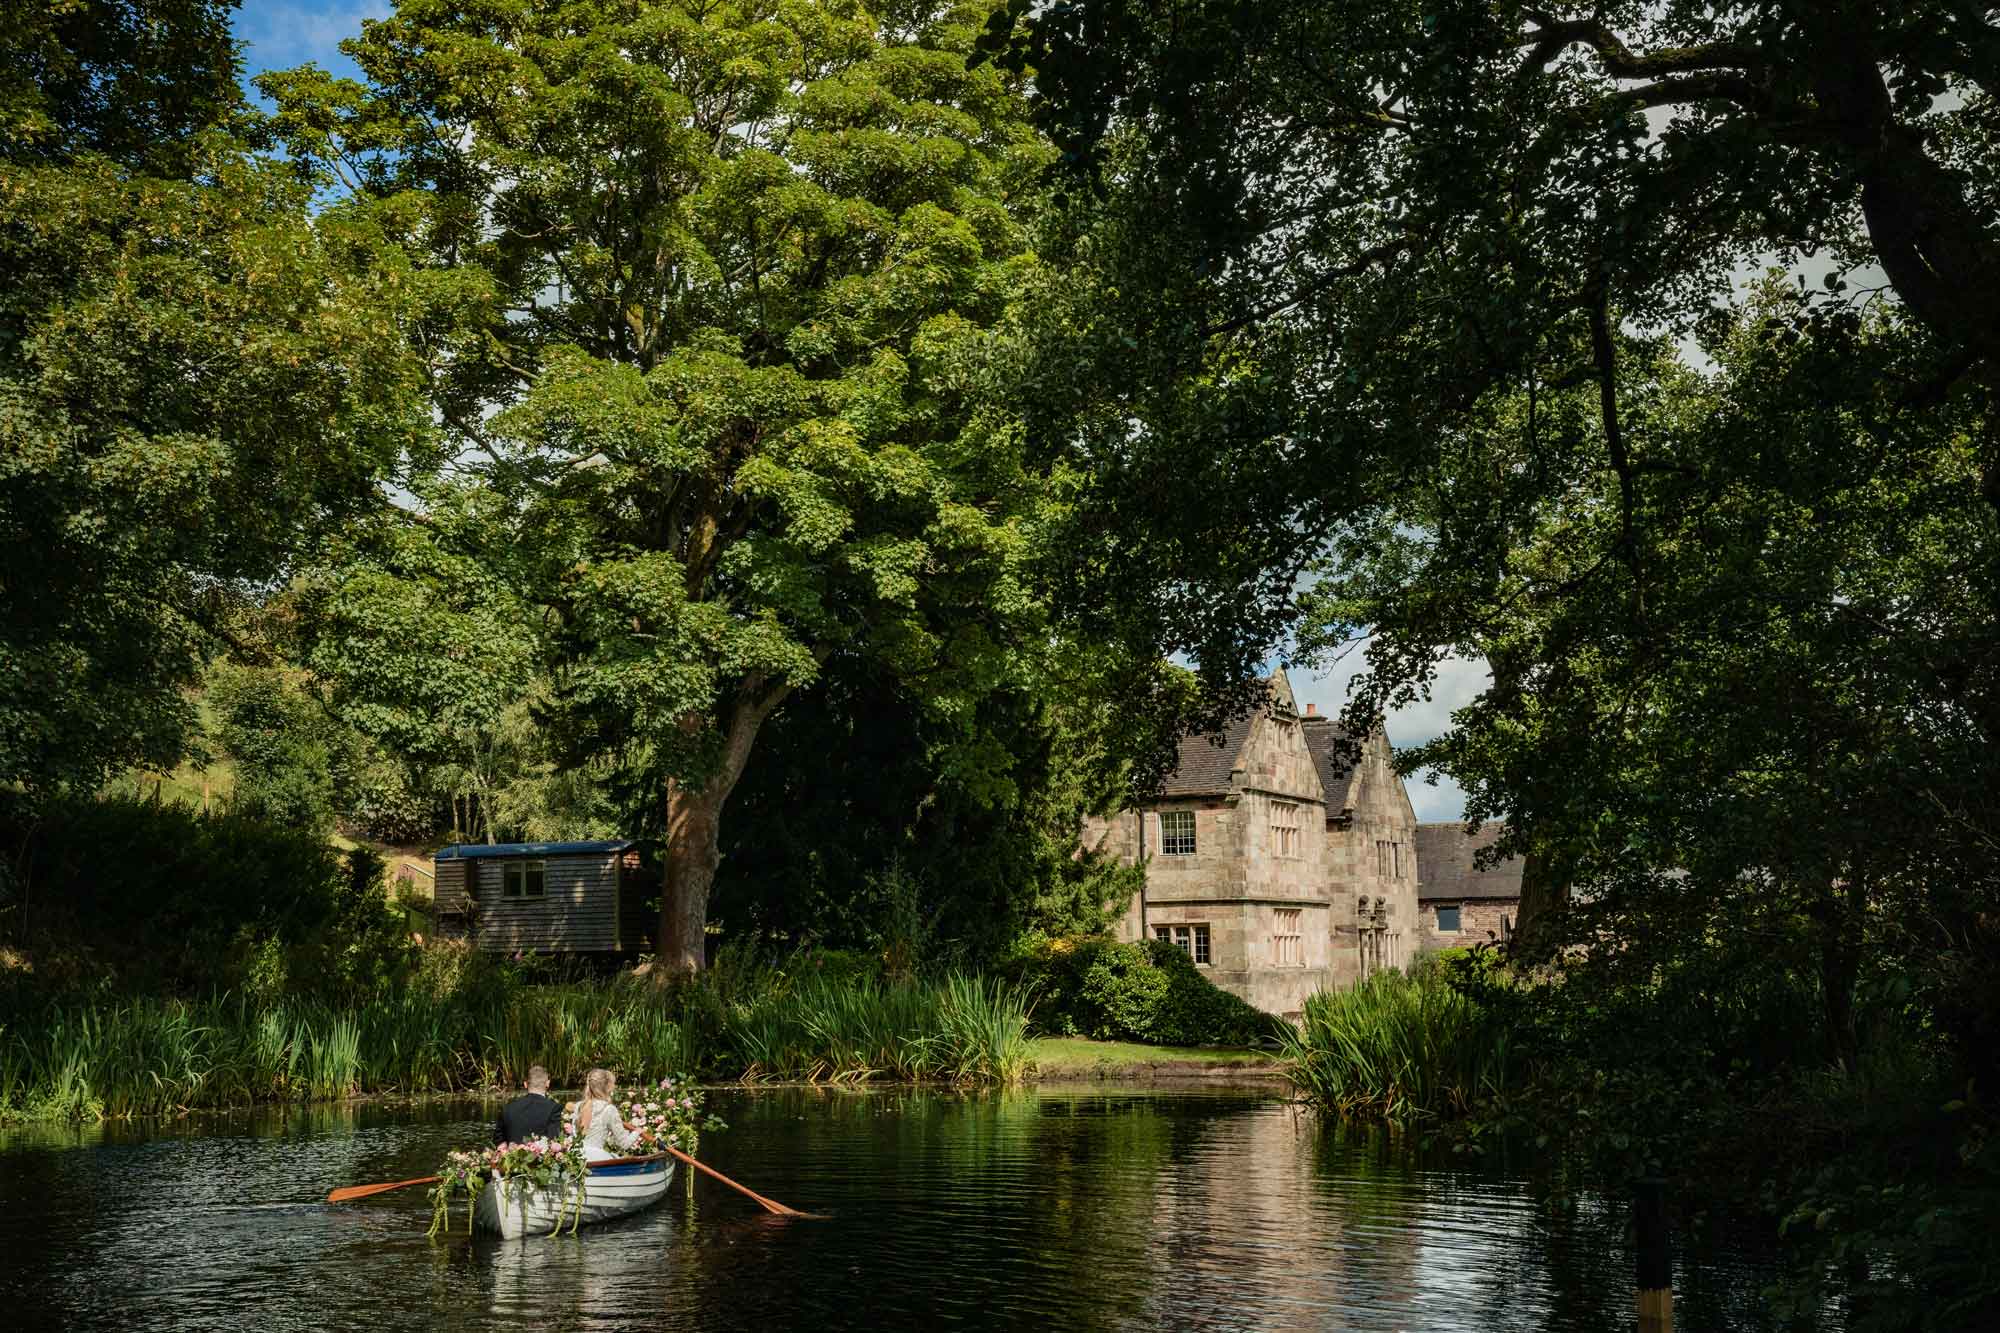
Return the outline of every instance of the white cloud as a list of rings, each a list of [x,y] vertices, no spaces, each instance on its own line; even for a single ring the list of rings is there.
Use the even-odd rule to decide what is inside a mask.
[[[1401,748],[1430,741],[1450,728],[1450,714],[1474,699],[1490,684],[1490,672],[1484,660],[1450,657],[1437,666],[1428,698],[1391,711],[1386,722],[1391,745]],[[1352,679],[1366,668],[1360,646],[1324,672],[1295,668],[1288,672],[1298,703],[1316,705],[1320,712],[1337,715],[1347,702]],[[1407,780],[1407,788],[1418,819],[1428,823],[1461,818],[1466,794],[1451,778],[1424,769]]]
[[[1458,821],[1463,818],[1466,794],[1455,780],[1434,770],[1424,770],[1406,780],[1406,788],[1418,822],[1425,823]]]

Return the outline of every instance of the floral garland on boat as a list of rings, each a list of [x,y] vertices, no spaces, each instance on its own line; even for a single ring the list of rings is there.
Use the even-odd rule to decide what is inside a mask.
[[[703,1095],[687,1076],[666,1076],[654,1083],[619,1088],[613,1103],[620,1120],[637,1136],[627,1152],[632,1156],[662,1155],[669,1146],[692,1155],[703,1131],[718,1131],[728,1127],[717,1115],[702,1115]],[[575,1121],[580,1104],[572,1102],[564,1107],[563,1131],[572,1138],[580,1135]]]
[[[632,1151],[634,1155],[660,1154],[670,1147],[692,1155],[697,1149],[700,1131],[725,1128],[719,1117],[701,1115],[703,1096],[684,1076],[678,1080],[670,1076],[661,1079],[654,1085],[621,1091],[616,1103],[620,1117],[638,1136]]]
[[[580,1221],[589,1166],[580,1143],[572,1139],[538,1138],[524,1142],[503,1144],[491,1148],[448,1152],[432,1192],[433,1219],[429,1234],[434,1237],[448,1227],[449,1209],[455,1193],[462,1190],[467,1195],[466,1212],[467,1230],[470,1235],[479,1194],[491,1184],[519,1182],[534,1186],[558,1198],[557,1219],[552,1235],[561,1233],[566,1219],[573,1233]]]

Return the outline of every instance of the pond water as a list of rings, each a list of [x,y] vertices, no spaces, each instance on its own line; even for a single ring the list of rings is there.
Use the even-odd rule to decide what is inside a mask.
[[[649,1212],[556,1239],[427,1238],[428,1191],[418,1187],[332,1207],[320,1202],[331,1187],[427,1175],[446,1148],[481,1143],[494,1106],[476,1101],[299,1109],[155,1125],[0,1131],[0,1309],[12,1328],[320,1329],[737,1329],[1050,1326],[1077,1329],[1596,1330],[1632,1327],[1631,1258],[1607,1204],[1551,1221],[1515,1175],[1425,1165],[1381,1134],[1326,1132],[1266,1090],[1170,1092],[1048,1087],[1008,1093],[781,1090],[711,1094],[731,1130],[704,1141],[703,1159],[755,1190],[826,1220],[776,1219],[706,1178]],[[1752,1328],[1768,1263],[1733,1246],[1677,1254],[1678,1326],[1684,1330]]]

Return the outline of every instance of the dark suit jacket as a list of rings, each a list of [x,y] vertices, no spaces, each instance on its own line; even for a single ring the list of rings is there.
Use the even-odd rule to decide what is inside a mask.
[[[560,1138],[562,1134],[562,1111],[559,1103],[545,1094],[530,1092],[517,1097],[506,1105],[496,1123],[496,1143],[520,1143],[536,1137]]]

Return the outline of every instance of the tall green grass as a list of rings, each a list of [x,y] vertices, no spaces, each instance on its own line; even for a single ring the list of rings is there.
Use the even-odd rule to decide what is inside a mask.
[[[1475,1001],[1451,987],[1441,968],[1419,967],[1411,974],[1388,972],[1373,975],[1349,990],[1322,992],[1306,1000],[1301,1025],[1282,1036],[1282,1052],[1289,1078],[1310,1101],[1342,1116],[1412,1122],[1463,1114],[1477,1101],[1506,1091],[1511,1056],[1504,1028],[1490,1020]]]
[[[1019,1081],[1029,1069],[1026,997],[997,982],[960,975],[892,982],[869,978],[790,977],[778,967],[751,974],[702,978],[663,988],[637,978],[543,984],[491,981],[458,988],[408,987],[346,1007],[297,997],[258,1001],[241,996],[48,1006],[13,1014],[0,1024],[0,1118],[112,1119],[280,1100],[323,1101],[363,1093],[445,1091],[518,1082],[531,1064],[546,1065],[559,1083],[575,1086],[590,1067],[603,1065],[634,1079],[685,1071],[726,1079]]]
[[[769,991],[738,1007],[729,1019],[728,1037],[742,1064],[742,1077],[848,1081],[885,1077],[902,1080],[1013,1083],[1024,1077],[1031,1060],[1026,1033],[1029,1007],[1024,994],[997,981],[950,973],[934,981],[841,981],[812,977],[796,987]]]

